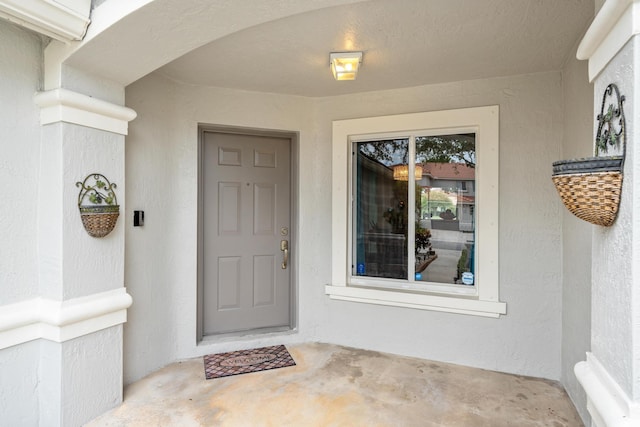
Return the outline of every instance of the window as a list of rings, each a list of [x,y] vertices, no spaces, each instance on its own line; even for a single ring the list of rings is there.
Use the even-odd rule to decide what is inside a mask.
[[[434,283],[474,286],[475,221],[472,215],[475,197],[466,191],[466,182],[475,180],[475,133],[426,135],[427,131],[411,133],[406,137],[383,139],[355,138],[352,143],[353,164],[351,178],[353,183],[351,209],[352,258],[351,263],[351,276],[392,278],[406,280],[412,277],[416,290],[419,284]]]
[[[331,298],[362,302],[496,317],[506,313],[506,304],[499,301],[498,264],[498,106],[337,121],[333,124],[333,238],[332,283],[325,288]]]

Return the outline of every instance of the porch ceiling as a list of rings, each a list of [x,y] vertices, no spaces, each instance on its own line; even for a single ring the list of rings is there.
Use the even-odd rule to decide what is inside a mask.
[[[128,84],[154,70],[172,79],[189,84],[318,97],[407,87],[428,84],[559,70],[570,55],[574,55],[575,45],[586,29],[594,13],[594,0],[324,0],[313,2],[300,2],[255,0],[238,2],[187,0],[147,0],[144,6],[102,33],[92,36],[90,26],[88,39],[69,59],[68,63]],[[329,51],[364,51],[362,70],[355,82],[335,82],[329,70]],[[199,7],[189,9],[187,17],[172,16],[165,6],[171,3],[178,15],[190,2]],[[99,18],[100,9],[115,3],[107,1],[93,13]]]
[[[374,0],[317,10],[269,22],[240,31],[194,50],[161,68],[160,73],[179,81],[195,85],[214,86],[317,97],[455,81],[547,71],[560,69],[569,55],[574,55],[575,44],[586,29],[594,13],[594,0]],[[329,51],[364,51],[363,66],[355,82],[335,82],[329,70]]]

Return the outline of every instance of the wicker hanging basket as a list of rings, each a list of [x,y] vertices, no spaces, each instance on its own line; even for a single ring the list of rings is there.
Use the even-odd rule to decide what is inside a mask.
[[[564,204],[570,212],[579,218],[593,224],[604,226],[612,226],[617,216],[621,194],[626,147],[625,132],[625,119],[622,105],[625,97],[620,95],[617,86],[611,83],[606,89],[603,98],[601,112],[598,116],[599,125],[596,140],[595,157],[566,160],[554,162],[552,180]],[[607,152],[610,145],[619,148],[621,144],[622,155],[614,156],[599,156],[600,152]],[[614,93],[617,98],[617,108],[611,103],[605,113],[605,100]]]
[[[78,205],[83,225],[88,234],[93,237],[103,237],[109,234],[114,228],[119,216],[119,207],[114,190],[117,187],[115,183],[111,183],[104,175],[95,173],[89,175],[81,182],[75,184],[81,189],[78,198]],[[93,203],[89,205],[83,203]]]

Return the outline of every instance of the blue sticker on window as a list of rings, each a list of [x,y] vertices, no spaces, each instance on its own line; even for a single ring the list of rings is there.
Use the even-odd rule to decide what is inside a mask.
[[[462,273],[462,283],[466,285],[473,285],[474,281],[474,274],[470,272],[466,272]]]

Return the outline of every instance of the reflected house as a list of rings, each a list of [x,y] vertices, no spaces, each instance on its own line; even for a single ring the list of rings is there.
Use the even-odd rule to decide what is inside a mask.
[[[463,163],[435,163],[429,162],[423,164],[423,177],[419,185],[424,188],[433,189],[437,188],[445,190],[455,207],[455,219],[447,219],[441,218],[437,215],[432,215],[431,228],[470,232],[474,230],[475,179],[475,168],[469,166]]]

